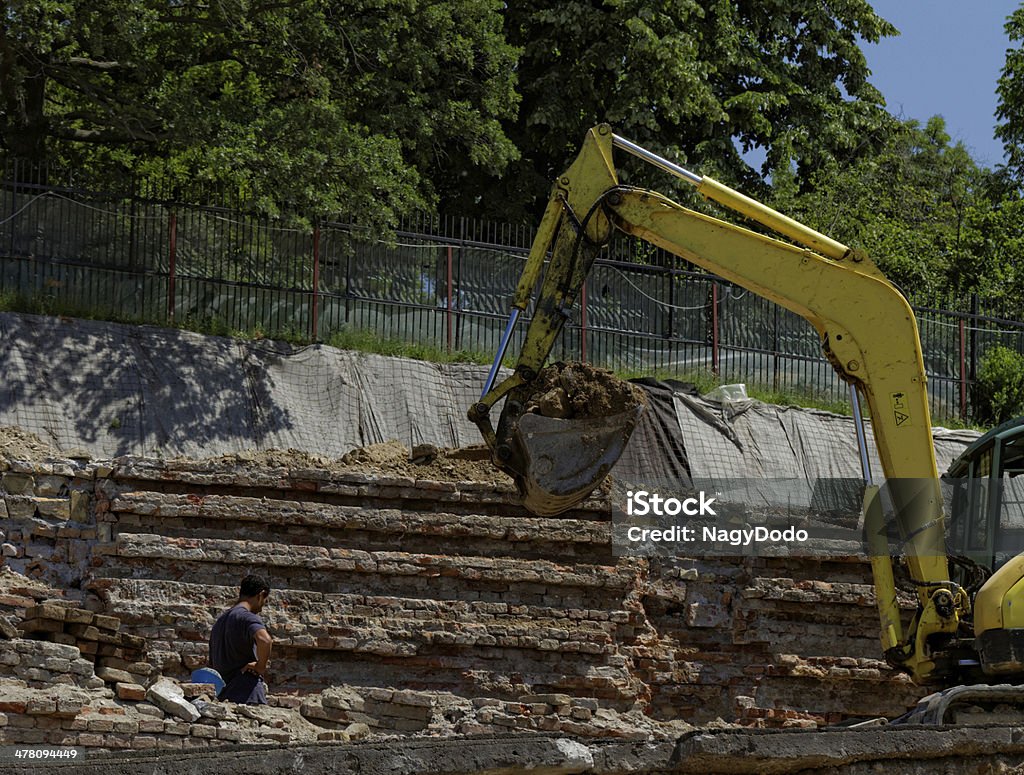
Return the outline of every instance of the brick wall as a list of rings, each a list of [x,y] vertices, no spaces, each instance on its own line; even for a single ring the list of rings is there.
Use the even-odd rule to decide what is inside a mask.
[[[181,680],[206,660],[206,642],[213,620],[234,598],[240,577],[253,570],[268,575],[276,588],[265,615],[276,641],[271,683],[273,693],[321,723],[358,723],[358,716],[407,719],[399,726],[457,730],[546,729],[573,723],[610,728],[626,719],[631,731],[650,723],[725,721],[764,726],[813,725],[861,715],[898,715],[925,693],[880,661],[874,600],[868,563],[857,560],[758,559],[680,560],[617,559],[611,555],[607,502],[589,501],[567,518],[541,519],[525,514],[513,493],[490,485],[198,463],[122,459],[109,463],[12,463],[3,476],[3,555],[10,568],[58,587],[85,607],[120,618],[123,631],[146,639],[153,668]],[[397,690],[435,698],[430,708],[385,715],[382,697]],[[344,687],[361,696],[364,710],[342,709],[314,699],[327,687]]]

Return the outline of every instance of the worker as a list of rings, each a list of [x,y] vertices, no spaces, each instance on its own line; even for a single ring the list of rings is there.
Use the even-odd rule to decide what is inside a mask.
[[[224,687],[218,694],[218,699],[247,704],[268,704],[265,679],[272,647],[272,639],[260,615],[270,595],[270,584],[260,576],[248,575],[241,581],[238,601],[234,606],[220,615],[213,627],[210,638],[210,664],[223,677]]]

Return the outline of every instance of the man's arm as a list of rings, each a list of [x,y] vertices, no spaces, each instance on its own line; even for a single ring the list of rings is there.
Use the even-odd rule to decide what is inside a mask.
[[[245,670],[254,672],[261,676],[265,676],[267,669],[271,653],[273,640],[269,633],[264,627],[255,632],[254,637],[256,649],[256,661],[247,664]]]

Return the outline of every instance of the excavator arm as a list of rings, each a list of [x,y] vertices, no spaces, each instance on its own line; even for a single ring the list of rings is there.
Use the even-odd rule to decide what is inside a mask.
[[[971,609],[967,595],[949,579],[940,488],[933,448],[923,360],[915,318],[909,304],[869,258],[709,178],[697,176],[614,135],[606,124],[590,130],[578,158],[556,183],[516,293],[513,314],[481,398],[469,411],[491,449],[493,462],[516,478],[528,507],[538,513],[558,513],[581,501],[604,477],[624,447],[636,417],[608,418],[596,453],[570,471],[561,470],[561,479],[572,479],[571,486],[559,488],[559,476],[542,480],[532,465],[531,441],[546,437],[533,426],[524,433],[524,405],[531,383],[538,375],[599,252],[615,229],[649,242],[801,315],[817,329],[824,353],[842,379],[851,385],[855,406],[863,396],[869,406],[880,460],[891,496],[911,577],[918,591],[919,609],[904,634],[897,604],[892,564],[877,485],[872,480],[862,448],[866,485],[865,518],[881,622],[881,640],[886,656],[921,681],[937,670],[932,651],[945,636],[951,636]],[[612,159],[613,147],[619,147],[691,182],[702,194],[800,244],[781,241],[689,209],[660,194],[619,184]],[[518,315],[526,308],[550,248],[550,261],[513,375],[494,385]],[[490,409],[503,397],[507,399],[496,431],[489,420]],[[565,442],[579,448],[579,437],[566,432]],[[864,438],[857,413],[859,438]]]

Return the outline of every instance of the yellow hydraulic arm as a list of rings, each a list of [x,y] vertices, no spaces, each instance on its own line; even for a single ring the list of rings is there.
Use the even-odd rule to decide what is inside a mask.
[[[523,389],[541,369],[595,257],[614,229],[639,237],[801,315],[817,329],[825,355],[844,381],[849,382],[856,409],[862,396],[868,403],[882,467],[890,489],[910,573],[918,589],[919,609],[904,634],[897,604],[890,551],[881,519],[880,499],[862,453],[866,476],[865,517],[881,623],[881,642],[888,659],[924,681],[937,669],[930,655],[936,636],[954,633],[970,606],[967,596],[949,579],[939,482],[932,442],[924,366],[915,318],[906,300],[867,257],[707,177],[695,175],[615,135],[606,124],[589,131],[579,156],[555,185],[515,296],[513,316],[480,401],[469,412],[494,452],[497,463],[519,473],[500,424],[496,433],[486,415],[499,399]],[[701,194],[799,243],[776,240],[684,207],[658,193],[619,184],[611,155],[616,146],[691,182]],[[494,379],[516,317],[527,305],[550,249],[550,263],[514,374],[496,386]],[[856,419],[863,444],[859,410]]]

